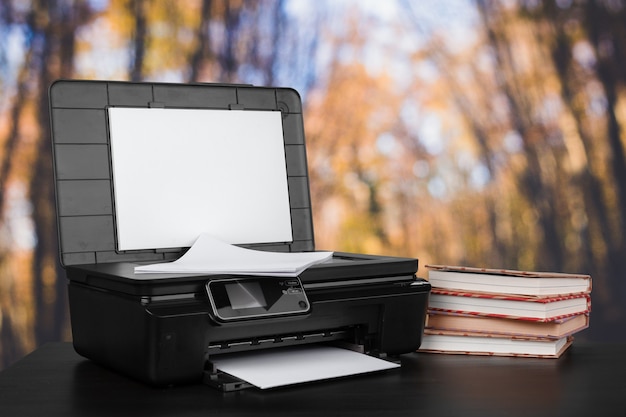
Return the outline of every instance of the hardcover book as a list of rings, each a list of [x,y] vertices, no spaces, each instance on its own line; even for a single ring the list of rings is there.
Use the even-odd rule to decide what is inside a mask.
[[[570,336],[554,340],[550,339],[543,339],[492,337],[481,335],[466,335],[461,333],[447,332],[434,333],[429,331],[424,334],[419,351],[433,353],[464,354],[476,355],[509,356],[548,358],[559,358],[571,344],[573,340]]]
[[[473,292],[485,292],[501,294],[515,294],[542,297],[581,293],[590,293],[592,288],[592,281],[590,275],[543,272],[537,272],[452,266],[442,265],[426,265],[428,271],[428,279],[433,287],[453,290]]]
[[[589,327],[589,314],[581,314],[561,319],[543,322],[494,317],[444,313],[431,311],[427,318],[426,328],[430,331],[452,331],[483,334],[524,337],[540,337],[552,339],[557,339],[571,335]]]
[[[473,315],[481,315],[493,317],[513,318],[537,321],[549,321],[590,312],[590,297],[586,294],[578,294],[545,298],[538,298],[530,296],[504,295],[443,290],[433,287],[429,301],[429,310],[453,313],[463,313]]]

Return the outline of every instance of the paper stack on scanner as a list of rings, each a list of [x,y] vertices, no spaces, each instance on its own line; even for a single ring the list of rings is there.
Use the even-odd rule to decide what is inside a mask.
[[[191,273],[220,274],[284,276],[296,277],[309,266],[329,260],[333,256],[333,252],[295,252],[291,253],[273,252],[247,249],[225,243],[207,234],[202,234],[185,254],[175,261],[167,263],[160,263],[135,267],[135,273]]]

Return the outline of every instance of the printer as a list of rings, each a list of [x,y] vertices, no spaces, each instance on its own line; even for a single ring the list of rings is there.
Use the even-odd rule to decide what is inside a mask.
[[[275,252],[315,252],[301,100],[294,89],[224,84],[185,84],[73,80],[57,80],[49,89],[60,259],[67,275],[72,335],[75,352],[110,369],[157,387],[205,382],[223,390],[245,389],[247,383],[220,373],[211,363],[217,356],[231,353],[309,344],[334,344],[375,356],[390,358],[419,349],[430,291],[429,282],[416,277],[418,259],[337,252],[327,261],[308,267],[296,277],[192,273],[135,273],[136,266],[174,261],[182,256],[200,233],[207,232],[243,248]],[[244,300],[227,290],[235,284],[251,299]]]

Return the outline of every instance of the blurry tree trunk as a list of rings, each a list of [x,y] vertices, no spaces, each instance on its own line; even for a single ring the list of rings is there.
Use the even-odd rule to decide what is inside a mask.
[[[288,41],[288,39],[284,32],[289,23],[284,10],[285,7],[284,0],[278,0],[273,3],[272,18],[268,25],[272,31],[270,35],[272,48],[268,57],[266,67],[264,71],[265,75],[265,85],[274,85],[276,82],[276,71],[280,66],[280,52],[282,49],[282,43]],[[294,51],[288,49],[288,53],[294,53]]]
[[[66,4],[62,1],[39,1],[32,6],[42,25],[34,27],[34,39],[39,44],[38,69],[38,90],[37,115],[40,132],[30,185],[30,198],[33,205],[33,219],[37,241],[33,255],[33,282],[35,294],[35,309],[36,313],[35,328],[37,344],[63,339],[67,319],[66,285],[63,272],[58,261],[58,244],[53,180],[52,153],[50,135],[48,88],[56,78],[71,78],[74,58],[74,37],[77,29],[89,16],[88,7],[82,0]]]
[[[626,9],[622,3],[622,8],[616,8],[610,13],[608,3],[602,3],[594,1],[587,1],[583,16],[583,22],[596,53],[598,78],[604,88],[608,129],[608,138],[611,150],[611,168],[613,175],[612,181],[617,192],[618,208],[621,222],[618,237],[620,241],[614,243],[611,248],[614,257],[618,260],[616,276],[623,277],[626,273],[626,257],[623,256],[626,251],[626,153],[624,149],[623,134],[617,116],[618,92],[626,87]],[[626,291],[626,283],[622,288]]]
[[[615,8],[612,12],[608,11],[610,4],[587,0],[583,22],[596,52],[598,78],[603,85],[607,103],[606,107],[608,123],[609,142],[612,150],[612,168],[618,191],[622,218],[626,219],[626,159],[626,155],[620,133],[620,127],[616,112],[619,88],[626,88],[626,7]],[[623,222],[622,236],[626,236],[626,222]]]
[[[587,167],[576,174],[574,182],[580,185],[580,189],[584,195],[584,207],[589,224],[585,228],[581,237],[582,253],[585,258],[584,264],[589,265],[590,270],[601,272],[602,279],[615,275],[614,264],[622,261],[613,257],[607,263],[598,262],[592,248],[594,236],[601,236],[609,241],[609,246],[614,246],[612,227],[610,221],[610,209],[602,192],[602,179],[596,175],[601,170],[596,165],[596,160],[593,156],[594,152],[594,139],[593,134],[585,124],[587,108],[586,103],[576,99],[576,92],[585,87],[586,79],[582,80],[577,79],[575,68],[576,64],[572,58],[572,45],[564,31],[567,19],[561,19],[554,14],[545,17],[556,23],[556,35],[552,55],[554,65],[561,81],[561,93],[563,97],[563,101],[573,116],[577,132],[580,138],[586,154]],[[599,231],[599,233],[590,233],[590,229]]]
[[[237,5],[228,0],[223,0],[224,15],[223,19],[224,31],[224,40],[221,51],[217,54],[220,67],[220,75],[219,80],[223,82],[237,82],[237,73],[238,65],[237,54],[241,16],[243,6],[239,1]]]
[[[129,6],[129,11],[134,20],[134,31],[131,35],[131,39],[133,40],[132,57],[129,77],[130,81],[140,81],[144,79],[144,64],[146,49],[147,30],[146,5],[145,0],[131,0]]]
[[[195,33],[196,47],[190,59],[189,65],[190,67],[190,73],[188,79],[191,83],[199,81],[204,69],[207,65],[207,61],[211,55],[211,47],[210,43],[211,39],[210,32],[210,25],[211,21],[213,0],[202,0],[202,4],[200,20]]]
[[[0,219],[4,218],[4,212],[6,200],[7,187],[15,158],[14,151],[15,153],[19,140],[19,122],[21,118],[23,110],[27,100],[28,87],[32,81],[32,73],[31,69],[33,50],[33,44],[31,43],[25,57],[17,79],[17,89],[14,101],[11,110],[11,116],[9,119],[10,126],[7,137],[4,141],[4,146],[0,154],[2,158],[0,161]]]
[[[0,223],[4,218],[6,205],[8,202],[7,195],[10,177],[13,169],[20,137],[19,130],[20,121],[28,99],[28,88],[32,83],[33,74],[32,69],[32,59],[35,45],[31,42],[26,52],[24,60],[18,74],[16,93],[11,108],[9,121],[10,125],[7,136],[3,142],[4,146],[0,154],[2,158],[0,162]],[[3,279],[0,285],[0,369],[4,368],[23,355],[26,336],[20,326],[11,314],[1,314],[15,307],[10,303],[20,297],[16,294],[15,282],[11,279]],[[5,252],[4,248],[0,248],[0,275],[10,274],[9,260],[10,248]],[[33,20],[31,15],[29,22]]]
[[[626,295],[626,227],[626,157],[623,138],[626,134],[626,126],[620,126],[617,116],[618,92],[626,90],[626,9],[622,3],[620,8],[611,8],[610,3],[599,2],[588,0],[584,8],[583,22],[595,51],[597,77],[602,84],[606,101],[606,109],[608,140],[611,151],[610,171],[613,177],[607,179],[614,187],[617,200],[615,210],[619,214],[616,227],[618,231],[606,234],[609,266],[605,280],[607,288],[611,288],[605,308],[609,311],[603,315],[613,323],[621,323],[625,314],[617,315],[613,311],[619,311],[619,306]]]
[[[263,85],[271,86],[275,84],[277,69],[286,64],[281,53],[288,49],[288,53],[297,53],[297,48],[285,48],[286,43],[291,42],[297,44],[299,39],[289,39],[286,35],[286,31],[289,26],[289,23],[285,15],[284,4],[284,0],[276,0],[274,1],[254,4],[255,15],[253,20],[262,24],[257,24],[250,40],[249,39],[250,48],[249,58],[254,63],[256,70],[260,72],[263,78]]]
[[[496,19],[500,5],[488,0],[477,0],[478,8],[496,64],[496,70],[503,94],[506,99],[509,109],[511,126],[522,138],[527,168],[518,180],[519,190],[524,195],[530,206],[535,208],[541,233],[541,247],[537,249],[537,266],[553,270],[562,270],[564,263],[564,251],[559,228],[560,220],[554,204],[555,189],[544,180],[540,160],[540,153],[549,151],[548,147],[539,147],[538,145],[545,142],[547,135],[541,128],[532,124],[532,105],[529,97],[523,96],[524,88],[517,84],[517,80],[513,71],[513,53],[511,49],[512,43],[501,29],[507,23],[501,19]]]

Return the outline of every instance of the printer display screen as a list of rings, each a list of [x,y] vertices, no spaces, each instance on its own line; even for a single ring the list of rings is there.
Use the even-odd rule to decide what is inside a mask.
[[[232,308],[236,310],[261,307],[266,307],[267,305],[263,292],[260,285],[256,280],[251,282],[239,282],[231,284],[227,284],[224,286],[226,290]]]
[[[263,318],[273,316],[296,315],[305,314],[310,311],[310,305],[299,278],[265,277],[234,277],[229,279],[218,279],[210,281],[205,285],[211,306],[210,314],[215,321],[224,323],[231,321]]]

